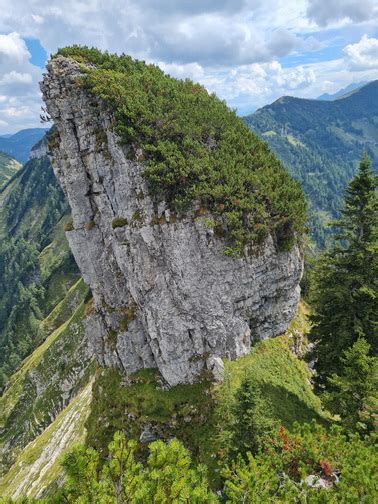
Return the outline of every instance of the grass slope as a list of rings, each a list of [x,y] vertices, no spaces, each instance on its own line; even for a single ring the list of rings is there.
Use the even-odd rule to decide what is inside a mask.
[[[0,479],[0,496],[5,497],[11,497],[16,498],[22,495],[33,497],[41,497],[48,487],[58,480],[62,475],[61,461],[64,456],[75,444],[84,442],[86,432],[84,427],[90,408],[92,382],[89,382],[81,391],[42,433],[24,448],[6,475]]]
[[[26,360],[20,370],[12,377],[9,385],[1,399],[0,407],[2,412],[1,419],[2,428],[0,438],[1,472],[5,473],[13,463],[16,457],[30,441],[47,428],[59,413],[88,382],[94,371],[94,365],[89,354],[82,321],[84,317],[84,308],[83,301],[79,304],[71,317],[51,333],[44,343],[34,351],[32,355]]]
[[[138,440],[142,431],[146,428],[154,433],[159,437],[165,439],[176,437],[185,442],[192,450],[200,460],[207,460],[209,456],[209,441],[213,428],[212,420],[213,402],[211,394],[211,385],[206,382],[190,385],[180,385],[168,389],[164,388],[157,370],[149,369],[141,370],[130,376],[127,383],[119,371],[112,369],[100,369],[97,374],[93,390],[93,399],[91,412],[87,424],[88,434],[87,443],[99,450],[104,457],[107,453],[107,445],[111,440],[115,431],[122,430],[128,438]],[[141,454],[145,453],[147,445],[140,445]]]
[[[223,398],[229,394],[233,395],[240,385],[243,379],[248,375],[252,376],[260,386],[265,396],[272,404],[275,417],[286,427],[291,428],[295,421],[302,423],[309,422],[314,419],[319,421],[325,419],[322,410],[320,400],[313,392],[310,382],[310,373],[306,364],[295,356],[290,349],[290,344],[288,336],[282,336],[258,343],[250,354],[235,361],[225,361],[226,375],[225,382],[219,392]]]
[[[0,152],[0,189],[14,176],[21,167],[21,163],[2,152]]]
[[[75,314],[87,292],[87,288],[81,278],[71,287],[62,301],[57,305],[41,324],[41,329],[45,330],[48,335],[44,341],[23,362],[21,367],[12,376],[3,394],[0,398],[0,430],[4,428],[9,417],[16,404],[20,399],[28,373],[33,373],[38,367],[41,361],[55,341],[66,331]],[[1,436],[0,437],[0,446],[1,444]]]
[[[225,382],[221,385],[212,385],[206,382],[194,385],[181,385],[165,390],[158,374],[155,370],[144,370],[134,373],[127,382],[117,370],[105,369],[98,372],[94,386],[92,409],[87,423],[88,431],[87,442],[106,456],[108,444],[116,430],[123,430],[127,437],[139,440],[140,434],[146,429],[165,439],[176,437],[185,443],[197,460],[207,464],[216,485],[217,465],[227,447],[234,418],[235,397],[242,380],[251,374],[260,387],[266,400],[272,404],[274,416],[281,424],[290,429],[295,422],[308,422],[314,419],[322,423],[327,423],[327,415],[322,410],[319,398],[314,394],[310,381],[311,375],[306,363],[294,355],[291,349],[300,333],[303,346],[308,328],[306,305],[301,304],[296,317],[287,333],[281,336],[260,342],[254,346],[250,354],[235,361],[225,361]],[[140,448],[141,457],[145,451],[146,445],[142,444]]]

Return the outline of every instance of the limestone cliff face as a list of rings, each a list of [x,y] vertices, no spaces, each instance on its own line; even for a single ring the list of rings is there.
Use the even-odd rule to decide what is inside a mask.
[[[239,260],[223,255],[224,242],[207,227],[208,219],[196,207],[178,220],[163,203],[157,204],[149,194],[148,187],[142,175],[144,166],[142,158],[138,161],[128,159],[128,149],[120,145],[117,137],[112,131],[112,116],[103,103],[77,84],[76,79],[80,72],[79,64],[60,56],[50,62],[41,87],[47,107],[57,129],[52,145],[54,169],[72,209],[73,227],[67,231],[67,238],[83,276],[92,289],[94,302],[85,325],[92,349],[102,365],[119,367],[128,373],[144,367],[157,367],[169,385],[196,381],[207,368],[217,377],[222,371],[222,357],[235,358],[249,352],[252,340],[270,337],[285,331],[295,311],[299,297],[299,282],[302,271],[302,255],[297,245],[289,252],[277,252],[271,239],[254,255]]]

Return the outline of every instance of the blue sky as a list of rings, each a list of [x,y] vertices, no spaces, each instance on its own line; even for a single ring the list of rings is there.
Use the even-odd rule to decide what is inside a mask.
[[[31,64],[43,69],[45,66],[48,58],[48,54],[42,45],[39,39],[29,38],[24,38],[28,50],[30,54],[30,58],[29,60]]]
[[[178,78],[188,77],[200,82],[223,99],[241,114],[246,114],[286,94],[307,98],[314,98],[326,92],[332,93],[354,82],[378,79],[378,0],[141,0],[67,0],[63,2],[55,0],[0,0],[0,123],[0,134],[12,132],[25,127],[39,126],[41,99],[38,85],[48,56],[60,47],[74,43],[91,45],[114,52],[126,52],[137,58],[156,63],[165,71]]]

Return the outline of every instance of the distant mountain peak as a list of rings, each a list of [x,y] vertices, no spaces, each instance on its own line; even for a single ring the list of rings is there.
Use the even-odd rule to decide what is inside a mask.
[[[318,99],[316,100],[328,101],[332,101],[338,99],[347,95],[351,92],[357,90],[362,87],[369,83],[367,82],[369,81],[364,81],[356,83],[352,83],[336,92],[336,93],[331,94],[329,93],[325,93],[316,98]]]
[[[1,150],[24,164],[29,158],[31,148],[43,137],[47,130],[46,128],[30,128],[21,130],[11,135],[6,135],[0,136],[0,152]]]

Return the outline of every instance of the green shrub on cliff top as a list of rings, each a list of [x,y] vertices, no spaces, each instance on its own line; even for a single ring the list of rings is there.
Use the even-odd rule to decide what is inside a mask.
[[[74,46],[58,50],[58,54],[71,58],[83,64],[91,63],[88,67],[83,66],[84,73],[83,84],[93,93],[105,101],[114,115],[114,128],[128,148],[131,158],[137,150],[146,161],[144,173],[153,194],[166,200],[173,210],[185,211],[193,201],[197,200],[217,218],[218,231],[228,239],[231,253],[241,254],[245,246],[262,242],[268,234],[272,233],[281,249],[290,247],[298,233],[302,233],[306,216],[306,206],[303,194],[298,183],[293,180],[263,142],[220,100],[214,95],[209,95],[205,88],[188,80],[177,80],[166,75],[156,66],[137,61],[126,55],[119,56],[80,46]]]

